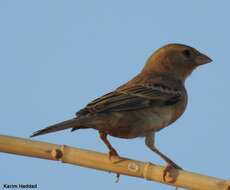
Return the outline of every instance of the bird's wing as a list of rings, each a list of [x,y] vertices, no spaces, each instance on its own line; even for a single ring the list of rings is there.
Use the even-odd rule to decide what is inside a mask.
[[[116,112],[134,110],[140,109],[144,108],[157,106],[172,105],[176,103],[180,100],[182,94],[180,90],[171,88],[165,85],[161,84],[137,84],[139,85],[126,86],[122,86],[122,87],[95,100],[90,103],[83,109],[76,113],[77,116],[83,116],[85,115],[105,112]]]

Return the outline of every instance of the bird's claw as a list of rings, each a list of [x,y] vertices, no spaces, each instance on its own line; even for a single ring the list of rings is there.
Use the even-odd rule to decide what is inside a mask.
[[[115,149],[111,149],[108,154],[109,154],[109,159],[111,162],[112,158],[113,157],[119,157],[119,156]]]
[[[109,156],[109,160],[113,162],[112,158],[115,158],[113,157],[118,158],[119,158],[119,156],[116,150],[115,149],[111,149],[108,154]],[[115,183],[118,183],[119,181],[120,175],[118,172],[116,175],[116,179]]]
[[[168,183],[174,183],[176,180],[177,174],[178,176],[178,171],[175,170],[182,170],[182,168],[175,164],[171,165],[173,164],[168,164],[165,168],[163,172],[163,181],[167,182]],[[166,181],[166,177],[168,173],[170,175],[168,175],[171,179],[170,181]]]
[[[116,179],[115,183],[118,183],[120,178],[120,174],[118,172],[116,175]]]
[[[120,174],[118,173],[116,173],[116,178],[115,183],[118,183],[120,178]],[[111,173],[110,171],[109,173]]]

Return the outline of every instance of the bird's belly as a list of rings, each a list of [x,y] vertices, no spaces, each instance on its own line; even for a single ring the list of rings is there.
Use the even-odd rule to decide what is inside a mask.
[[[142,112],[140,112],[139,116],[141,121],[143,125],[141,127],[144,133],[143,135],[151,131],[158,131],[163,128],[167,126],[171,123],[173,119],[174,113],[173,109],[168,108],[166,109],[162,108],[160,109],[152,109],[146,110]]]
[[[175,114],[173,110],[173,109],[166,108],[168,109],[161,108],[156,110],[156,109],[149,108],[147,109],[129,112],[125,114],[123,113],[119,115],[119,113],[115,113],[116,115],[117,120],[112,123],[110,123],[110,127],[106,131],[109,135],[122,138],[133,138],[145,136],[148,133],[154,131],[158,131],[163,128],[169,125],[173,120],[173,118]]]

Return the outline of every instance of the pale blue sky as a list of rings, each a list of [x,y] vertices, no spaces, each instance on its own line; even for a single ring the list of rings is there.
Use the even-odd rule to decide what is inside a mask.
[[[26,138],[33,132],[56,122],[62,121],[73,117],[75,112],[95,98],[117,87],[137,74],[152,51],[167,43],[173,42],[182,43],[193,46],[213,59],[213,63],[199,68],[192,75],[186,83],[189,95],[189,102],[186,113],[170,127],[157,134],[156,143],[159,149],[170,157],[185,169],[221,178],[230,179],[229,152],[229,135],[230,131],[229,120],[230,92],[229,81],[229,37],[230,31],[229,22],[230,14],[229,10],[230,4],[228,0],[218,1],[199,0],[189,1],[157,1],[145,0],[141,1],[129,0],[124,1],[120,0],[114,1],[99,0],[95,1],[83,0],[72,1],[44,0],[34,1],[24,0],[16,1],[0,1],[0,86],[1,90],[0,101],[0,134],[12,135]],[[140,179],[122,176],[118,185],[114,182],[116,178],[112,174],[50,161],[4,154],[0,154],[0,184],[37,183],[40,190],[54,189],[58,190],[65,189],[108,189],[112,190],[121,189],[131,190],[138,189],[150,190],[155,189],[169,190],[171,187]],[[66,131],[39,137],[35,139],[60,144],[64,144],[103,152],[107,152],[106,146],[99,140],[97,132],[92,130],[81,130],[74,133]],[[121,155],[126,157],[163,164],[164,162],[146,148],[142,139],[126,140],[110,137],[111,142]]]

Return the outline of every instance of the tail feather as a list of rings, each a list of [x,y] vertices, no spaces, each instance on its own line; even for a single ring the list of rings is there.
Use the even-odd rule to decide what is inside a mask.
[[[34,137],[36,136],[43,135],[45,134],[54,132],[67,129],[70,128],[78,128],[79,122],[78,124],[78,119],[75,118],[62,122],[55,124],[43,129],[37,131],[33,133],[30,137]]]

